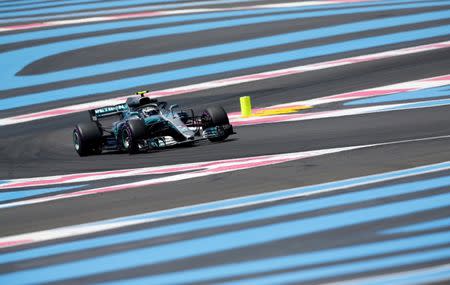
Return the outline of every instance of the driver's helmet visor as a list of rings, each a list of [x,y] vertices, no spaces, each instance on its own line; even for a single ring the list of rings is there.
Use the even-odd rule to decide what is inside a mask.
[[[150,106],[148,107],[146,107],[142,109],[142,113],[146,116],[157,115],[158,113],[158,109],[156,107]]]

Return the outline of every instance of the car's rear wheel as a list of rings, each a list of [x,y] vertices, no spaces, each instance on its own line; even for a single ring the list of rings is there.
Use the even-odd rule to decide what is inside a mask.
[[[73,132],[73,141],[74,147],[79,156],[86,156],[96,154],[100,154],[102,151],[102,145],[101,143],[102,133],[100,129],[96,124],[92,123],[81,123],[77,124]]]

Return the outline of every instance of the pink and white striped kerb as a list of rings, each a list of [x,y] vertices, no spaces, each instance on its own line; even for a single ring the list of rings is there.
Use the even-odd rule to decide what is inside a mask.
[[[115,170],[109,171],[97,172],[81,173],[43,177],[17,179],[7,180],[7,182],[0,185],[0,190],[7,189],[56,185],[70,183],[77,183],[102,180],[107,179],[129,177],[135,176],[152,175],[167,174],[179,172],[204,170],[207,169],[212,170],[225,165],[239,165],[246,162],[251,162],[270,161],[273,156],[260,156],[258,157],[243,158],[215,161],[191,163],[183,164],[160,166],[140,168]]]
[[[414,91],[431,88],[448,85],[450,84],[450,74],[410,81],[373,88],[339,94],[310,100],[287,103],[288,104],[281,104],[273,106],[274,108],[289,107],[307,105],[313,105],[315,106],[323,104],[366,98],[400,93]]]
[[[267,110],[279,108],[304,106],[307,105],[313,105],[315,106],[323,104],[373,97],[419,90],[441,86],[450,85],[450,74],[418,80],[405,82],[379,87],[350,92],[314,99],[281,104],[259,109],[260,110]],[[326,118],[338,117],[378,112],[406,105],[408,103],[400,103],[398,104],[388,104],[365,107],[357,108],[351,108],[327,111],[319,112],[313,112],[271,116],[257,117],[241,118],[239,113],[229,113],[231,123],[235,126],[251,125],[295,121],[308,120]]]
[[[4,26],[0,28],[0,32],[14,31],[35,29],[61,26],[66,25],[84,24],[97,22],[114,21],[163,16],[167,16],[185,14],[221,12],[243,10],[267,9],[274,8],[285,8],[309,6],[314,6],[334,4],[342,3],[363,2],[374,1],[372,0],[329,0],[327,1],[311,1],[293,2],[262,5],[258,5],[230,8],[208,8],[190,9],[172,10],[152,11],[136,13],[123,14],[97,17],[91,17],[85,18],[54,21],[41,22],[18,25]]]
[[[107,193],[160,184],[179,181],[212,175],[278,164],[322,155],[336,153],[366,147],[368,146],[353,146],[347,147],[310,151],[270,155],[205,162],[166,166],[132,169],[113,171],[74,174],[46,177],[27,178],[10,180],[2,185],[0,189],[8,189],[25,187],[46,186],[108,179],[112,178],[137,176],[157,174],[169,174],[178,172],[191,171],[191,172],[172,175],[135,182],[84,190],[37,198],[2,204],[1,203],[0,208],[8,208],[57,200],[103,193]]]
[[[196,84],[156,91],[149,93],[150,97],[165,97],[179,95],[218,88],[275,78],[291,75],[295,75],[310,71],[320,70],[330,68],[347,65],[384,59],[405,55],[441,49],[450,47],[450,41],[436,43],[401,49],[366,55],[312,64],[308,65],[270,71],[260,73],[222,79]],[[120,104],[124,102],[128,96],[123,96],[115,98],[87,103],[68,106],[39,112],[16,116],[0,119],[0,126],[10,125],[58,116],[70,114],[79,112],[108,105]]]
[[[0,238],[0,248],[4,248],[33,243],[77,236],[126,227],[131,225],[135,225],[181,217],[228,209],[238,208],[253,205],[261,204],[276,201],[285,200],[303,196],[309,196],[321,193],[338,191],[363,184],[379,182],[417,175],[419,173],[411,172],[409,174],[386,176],[373,180],[367,180],[363,183],[356,183],[356,185],[351,183],[343,184],[339,187],[330,188],[326,190],[321,190],[309,192],[290,192],[290,189],[247,196],[239,197],[200,204],[185,206],[153,212],[149,212],[136,215],[117,218],[82,224],[63,227],[3,237]],[[403,141],[391,142],[365,146],[368,147],[382,145],[389,145],[410,142],[447,138],[450,136],[445,136]],[[444,170],[441,168],[434,168],[429,170],[425,173],[431,173]],[[253,199],[249,202],[242,202],[242,199],[251,197],[257,197],[260,199]],[[278,195],[274,196],[270,194],[283,192],[286,195]]]

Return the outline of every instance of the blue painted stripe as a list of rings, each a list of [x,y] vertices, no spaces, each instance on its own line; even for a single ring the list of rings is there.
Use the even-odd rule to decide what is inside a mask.
[[[261,15],[278,12],[293,12],[306,11],[312,9],[316,10],[327,9],[331,6],[348,7],[348,8],[366,6],[359,3],[360,4],[332,5],[308,7],[284,8],[279,8],[252,10],[204,13],[188,15],[174,16],[129,20],[125,21],[101,23],[88,23],[80,26],[72,27],[59,27],[56,29],[41,31],[32,31],[0,36],[0,44],[7,44],[40,39],[48,39],[62,36],[86,33],[103,31],[142,26],[176,23],[199,20],[209,20],[227,17]],[[334,11],[319,11],[304,13],[302,18],[311,17],[320,17],[346,14],[370,12],[374,9],[381,9],[382,12],[388,9],[402,8],[405,4],[394,3],[393,5],[391,1],[380,1],[371,3],[376,6],[379,5],[385,6],[380,8],[373,7],[364,8],[356,10],[342,9]],[[432,5],[437,5],[441,2],[433,1],[428,1],[427,3],[418,5]],[[410,4],[406,7],[417,8],[414,4]]]
[[[432,88],[425,89],[414,91],[397,93],[384,96],[380,96],[369,98],[351,101],[344,104],[350,106],[368,104],[382,103],[402,101],[413,100],[425,99],[450,96],[449,85]]]
[[[402,110],[418,108],[425,108],[443,106],[450,105],[450,99],[444,99],[440,100],[424,101],[410,103],[404,104],[400,106],[394,107],[389,107],[382,110],[380,111],[389,111]]]
[[[0,192],[0,202],[5,202],[18,199],[32,197],[44,194],[60,192],[67,190],[75,189],[80,188],[85,186],[87,185],[74,185],[76,186],[59,187],[40,189],[36,189],[20,190],[9,192]]]
[[[103,283],[101,284],[125,284],[129,285],[138,284],[177,284],[181,279],[185,283],[211,282],[215,279],[226,278],[235,278],[241,275],[259,274],[279,270],[287,270],[303,266],[311,266],[329,262],[345,262],[352,259],[361,258],[367,258],[378,255],[398,253],[402,251],[418,249],[434,246],[444,245],[450,243],[450,232],[433,234],[416,237],[393,240],[339,248],[322,250],[309,253],[302,253],[279,257],[261,259],[254,261],[241,262],[192,270],[187,270],[171,273],[130,279]],[[319,279],[321,275],[317,275],[311,278]]]
[[[103,224],[146,219],[165,219],[197,213],[238,207],[239,205],[258,204],[270,201],[276,201],[298,197],[306,193],[322,192],[327,191],[343,189],[392,180],[424,174],[437,172],[446,170],[450,168],[450,162],[444,162],[435,164],[377,174],[332,182],[284,190],[265,193],[249,196],[202,204],[188,207],[178,208],[172,210],[160,211],[155,213],[141,214],[94,223],[102,226]]]
[[[47,15],[29,16],[23,19],[22,17],[16,18],[9,18],[4,20],[0,19],[0,24],[9,24],[25,22],[36,21],[44,21],[53,20],[70,17],[73,18],[79,17],[82,18],[87,17],[107,15],[107,16],[128,13],[136,13],[152,11],[159,10],[178,9],[183,8],[189,8],[199,6],[208,6],[217,5],[238,3],[253,2],[253,0],[213,0],[211,1],[193,2],[174,4],[164,4],[160,5],[154,4],[149,6],[129,7],[119,8],[104,10],[96,10],[92,11],[76,12],[46,16]],[[261,1],[263,0],[256,0]],[[427,0],[420,0],[425,1]]]
[[[176,242],[152,247],[141,248],[92,258],[38,268],[13,272],[3,275],[2,279],[9,285],[20,284],[31,284],[57,281],[126,269],[184,258],[191,257],[250,246],[322,231],[397,217],[450,206],[450,193],[438,195],[366,208],[328,215],[284,222],[204,237]],[[403,184],[404,188],[408,188],[409,184]],[[435,187],[431,183],[430,188]],[[449,178],[446,183],[450,183]]]
[[[52,20],[59,18],[74,17],[84,17],[115,14],[120,13],[129,13],[146,11],[150,8],[145,7],[130,7],[118,9],[114,9],[95,11],[81,12],[62,15],[43,16],[11,19],[5,20],[0,20],[0,24],[3,23],[22,22]],[[206,6],[226,4],[251,2],[254,3],[254,0],[213,0],[211,1],[191,2],[185,3],[157,5],[151,5],[151,10],[185,8],[200,6]],[[345,3],[326,5],[325,9],[339,8],[344,7],[359,7],[371,5],[382,2],[394,2],[391,0],[386,1],[371,2],[355,3]],[[420,0],[414,1],[402,0],[398,0],[394,3],[412,3],[428,1],[429,0]],[[321,9],[323,5],[313,6],[304,7],[304,10]]]
[[[364,285],[389,285],[393,284],[398,285],[428,284],[432,283],[446,280],[450,280],[450,271],[449,266],[442,266],[438,268],[419,270],[404,273],[399,276],[394,276],[380,277],[373,281],[369,280],[364,280]]]
[[[27,5],[35,3],[55,3],[61,2],[63,3],[68,1],[71,2],[71,1],[75,2],[79,0],[0,0],[0,5],[19,5],[17,6]],[[103,1],[105,0],[87,0],[93,2]]]
[[[9,52],[0,56],[0,61],[4,60],[8,65],[8,69],[0,72],[4,78],[8,78],[0,88],[3,90],[26,87],[54,82],[74,79],[110,73],[112,70],[116,72],[200,58],[227,54],[261,48],[270,47],[333,36],[378,29],[425,21],[448,18],[449,12],[437,12],[367,21],[291,33],[223,44],[191,49],[157,55],[147,56],[101,64],[36,75],[20,76],[14,76],[31,61],[50,56],[53,51],[64,52],[75,48],[80,48],[119,39],[122,34],[111,36],[90,38],[79,40],[56,43]],[[146,38],[167,33],[165,31],[180,33],[184,28],[176,27],[164,28],[146,32]],[[26,35],[20,34],[16,36],[26,39]],[[378,9],[388,9],[386,6]],[[338,11],[344,14],[344,9]],[[430,2],[424,5],[432,5]]]
[[[184,0],[120,0],[122,1],[108,2],[103,2],[91,3],[68,5],[60,7],[51,7],[47,8],[35,9],[27,11],[19,11],[8,9],[0,9],[0,17],[4,18],[9,17],[18,17],[35,15],[55,13],[61,13],[91,9],[99,9],[119,7],[123,7],[133,5],[139,5],[153,3],[163,3],[180,2]]]
[[[271,275],[265,277],[246,279],[248,280],[239,280],[228,283],[217,283],[215,284],[251,285],[256,284],[260,285],[296,283],[314,280],[334,277],[371,271],[391,269],[397,267],[417,264],[441,260],[450,258],[450,248],[440,249],[391,257],[383,258],[367,261],[357,262],[341,265],[329,266],[317,269],[303,270],[281,274]],[[398,283],[390,283],[394,285]]]
[[[228,61],[185,68],[146,75],[139,76],[92,84],[87,84],[82,86],[72,87],[20,96],[0,100],[0,110],[5,110],[65,99],[82,97],[90,95],[134,88],[144,85],[155,84],[216,74],[272,64],[280,63],[343,52],[368,48],[397,43],[446,35],[449,33],[450,25],[437,27],[374,37],[361,39],[316,47],[295,50]]]
[[[4,4],[8,4],[8,3],[12,4],[13,3],[17,3],[17,0],[0,0],[0,3]],[[42,0],[22,0],[21,2],[25,3],[34,2],[42,2]]]
[[[30,4],[34,3],[51,2],[60,2],[73,1],[71,0],[34,0],[0,0],[0,3],[3,4],[7,4],[11,5],[20,3],[21,4]],[[103,1],[101,0],[90,0],[93,1]]]
[[[151,229],[147,229],[117,234],[101,237],[24,250],[2,255],[0,259],[0,264],[47,256],[120,244],[127,243],[169,235],[185,233],[190,231],[203,230],[216,227],[222,227],[240,223],[249,222],[305,212],[383,198],[428,190],[431,183],[435,187],[445,186],[448,179],[440,178],[438,180],[419,182],[415,184],[408,184],[408,188],[403,184],[338,195],[329,197],[291,203],[284,205],[276,206],[220,217],[210,218]],[[281,196],[288,197],[299,194],[330,190],[342,187],[352,187],[362,183],[369,183],[378,181],[381,177],[377,175],[366,180],[362,178],[329,183],[321,185],[302,187],[269,194],[258,195],[254,197],[235,199],[188,209],[184,208],[177,211],[168,211],[172,217],[183,213],[182,211],[200,212],[208,209],[215,210],[222,208],[228,208],[234,204],[245,204],[264,199],[273,199]],[[151,215],[142,215],[113,220],[108,223],[118,223],[139,218],[159,218],[164,212]],[[399,172],[400,177],[408,172]],[[385,174],[384,178],[388,178],[389,174]],[[422,170],[431,170],[425,168]]]
[[[394,234],[407,233],[423,231],[438,229],[448,227],[450,227],[450,218],[445,218],[441,219],[438,219],[431,221],[413,224],[408,226],[398,227],[386,230],[381,233],[385,234]]]
[[[99,0],[60,0],[52,2],[44,1],[40,0],[36,1],[17,1],[17,0],[13,2],[8,4],[3,2],[0,2],[0,8],[4,8],[0,10],[0,15],[1,17],[1,12],[6,11],[13,11],[19,9],[20,9],[43,8],[58,5],[69,5],[87,3],[92,3],[99,2]],[[16,9],[10,9],[14,7]]]

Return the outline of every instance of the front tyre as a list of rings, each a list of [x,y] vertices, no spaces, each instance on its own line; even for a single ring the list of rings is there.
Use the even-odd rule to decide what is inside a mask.
[[[204,112],[202,116],[202,122],[204,133],[208,133],[207,138],[212,142],[219,142],[225,140],[229,135],[233,133],[232,125],[230,125],[228,116],[225,110],[220,106],[212,106],[207,108]]]
[[[73,142],[75,150],[79,156],[86,156],[96,154],[100,154],[102,151],[102,145],[101,141],[102,137],[102,133],[100,129],[96,124],[92,123],[81,123],[77,124],[73,132]]]
[[[145,124],[142,120],[131,120],[126,123],[122,129],[121,134],[121,144],[123,149],[130,154],[135,154],[139,152],[139,141],[145,138],[146,131]]]
[[[223,107],[219,106],[212,106],[207,108],[204,112],[210,121],[211,126],[229,125],[229,119],[227,114]]]

